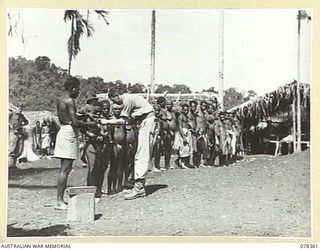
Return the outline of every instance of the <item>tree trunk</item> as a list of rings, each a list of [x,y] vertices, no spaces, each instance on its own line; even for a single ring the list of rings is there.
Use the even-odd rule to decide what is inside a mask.
[[[300,39],[301,19],[301,12],[299,9],[298,14],[298,23],[297,50],[297,92],[296,96],[297,106],[297,145],[296,150],[297,152],[301,152],[301,111],[300,88],[300,79],[301,57],[301,50]]]
[[[74,16],[72,16],[71,25],[71,37],[70,37],[72,41],[71,42],[71,47],[69,53],[68,71],[68,74],[71,75],[71,66],[73,50],[74,30]]]

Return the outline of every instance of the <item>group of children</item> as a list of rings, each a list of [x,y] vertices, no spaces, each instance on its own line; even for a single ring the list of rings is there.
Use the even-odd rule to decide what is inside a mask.
[[[106,119],[119,118],[122,108],[120,105],[112,104],[107,100],[98,101],[98,98],[89,96],[85,107],[78,112],[78,116],[84,121],[98,121],[98,126],[90,129],[80,130],[81,134],[81,142],[80,147],[82,152],[81,155],[82,166],[88,168],[87,185],[97,187],[96,198],[100,198],[103,192],[102,188],[106,171],[109,167],[107,178],[108,188],[107,194],[111,195],[123,191],[123,189],[132,187],[132,184],[129,179],[133,172],[133,161],[136,148],[136,139],[137,131],[135,126],[129,124],[123,125],[103,125],[99,123],[99,119]]]

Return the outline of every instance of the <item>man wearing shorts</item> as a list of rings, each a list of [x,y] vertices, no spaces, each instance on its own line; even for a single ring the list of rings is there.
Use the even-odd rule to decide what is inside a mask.
[[[58,176],[57,187],[57,204],[54,209],[63,210],[67,210],[67,205],[63,200],[64,192],[66,188],[67,180],[72,167],[73,161],[77,158],[78,146],[78,134],[76,129],[85,127],[90,126],[96,126],[96,122],[83,122],[77,119],[76,114],[76,110],[75,99],[78,97],[80,88],[80,83],[78,79],[74,77],[71,77],[65,81],[65,88],[66,92],[64,96],[58,101],[57,106],[58,116],[61,126],[59,131],[57,135],[56,143],[54,153],[54,157],[61,159],[61,166],[60,171]]]

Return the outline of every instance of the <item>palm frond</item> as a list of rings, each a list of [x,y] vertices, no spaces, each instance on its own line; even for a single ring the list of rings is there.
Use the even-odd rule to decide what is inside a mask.
[[[95,10],[95,11],[98,16],[98,17],[102,17],[106,24],[109,25],[108,19],[107,19],[110,14],[110,12],[103,10]]]
[[[72,20],[72,17],[76,15],[76,12],[79,12],[75,10],[66,10],[64,13],[64,22],[66,22],[68,20]]]
[[[82,19],[84,20],[81,20],[85,27],[87,32],[87,37],[91,37],[93,34],[95,30],[91,22],[88,20]]]

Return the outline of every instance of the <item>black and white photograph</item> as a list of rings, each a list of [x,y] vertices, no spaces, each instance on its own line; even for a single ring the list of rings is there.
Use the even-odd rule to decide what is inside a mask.
[[[8,104],[7,144],[6,237],[59,237],[162,236],[176,239],[193,236],[269,239],[311,239],[313,235],[313,213],[311,149],[311,115],[313,10],[308,8],[292,9],[79,9],[20,8],[6,8],[6,45]]]

